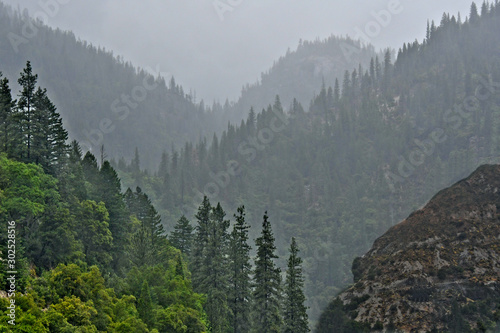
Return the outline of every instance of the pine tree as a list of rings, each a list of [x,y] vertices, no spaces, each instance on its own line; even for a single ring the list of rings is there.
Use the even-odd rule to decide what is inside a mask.
[[[246,129],[248,134],[250,135],[254,135],[255,131],[256,119],[255,111],[254,110],[252,106],[249,112],[246,124]]]
[[[275,265],[274,259],[279,258],[275,253],[276,248],[274,244],[275,240],[270,223],[266,212],[263,218],[262,231],[261,236],[256,239],[257,255],[255,261],[253,303],[253,327],[252,331],[256,333],[261,332],[271,333],[280,332],[282,321],[280,314],[281,278],[281,270]]]
[[[68,132],[63,128],[62,120],[55,106],[48,97],[46,89],[38,88],[34,95],[33,104],[34,110],[33,114],[32,135],[32,161],[41,165],[49,173],[57,175],[65,163],[69,151],[69,147],[66,143],[68,136]]]
[[[140,265],[144,265],[160,261],[160,255],[165,245],[166,238],[160,215],[159,215],[148,196],[144,193],[139,186],[134,193],[128,188],[124,197],[127,206],[131,214],[135,216],[139,225],[136,228],[132,237],[132,245],[131,255],[133,260]]]
[[[226,332],[229,327],[230,310],[228,304],[227,296],[229,284],[228,245],[229,238],[227,231],[229,224],[229,220],[224,219],[226,215],[219,202],[216,207],[213,207],[210,216],[207,245],[204,251],[202,270],[204,278],[201,287],[202,291],[207,294],[206,311],[211,327],[212,333],[219,333]]]
[[[12,99],[11,90],[9,85],[9,81],[6,77],[2,79],[2,74],[0,71],[0,141],[0,152],[4,152],[8,154],[8,156],[12,156],[15,144],[16,133],[15,128],[13,109],[16,103]]]
[[[104,202],[109,213],[110,219],[110,223],[109,228],[113,236],[114,241],[113,254],[113,263],[115,270],[119,266],[121,261],[124,259],[123,254],[127,246],[127,235],[130,229],[130,219],[128,215],[121,191],[121,182],[116,172],[109,162],[105,160],[99,172],[100,182],[97,187],[100,200]]]
[[[18,104],[17,106],[20,113],[19,115],[21,124],[21,130],[23,142],[23,146],[20,156],[22,160],[32,162],[31,154],[33,135],[33,118],[35,93],[36,83],[39,75],[33,74],[31,63],[27,60],[26,67],[20,75],[18,82],[21,87]]]
[[[187,256],[189,256],[191,252],[191,248],[193,236],[193,228],[187,218],[183,215],[177,222],[172,233],[170,237],[170,241],[171,245],[175,247],[181,251],[181,252]]]
[[[86,191],[88,195],[91,200],[99,201],[99,195],[98,191],[97,186],[100,182],[99,168],[98,167],[97,160],[93,154],[88,151],[83,158],[81,162],[81,165],[85,181],[86,181]]]
[[[336,106],[340,100],[340,88],[338,78],[335,79],[334,90],[334,102]]]
[[[150,327],[154,322],[152,302],[149,285],[146,279],[142,285],[140,294],[137,301],[137,310],[141,319],[145,323]]]
[[[208,237],[210,217],[210,213],[212,208],[208,197],[204,196],[203,200],[198,209],[198,213],[194,216],[197,220],[197,224],[195,228],[196,232],[194,237],[194,241],[190,263],[190,269],[192,273],[192,280],[195,291],[200,292],[200,288],[203,280],[202,266],[203,262],[203,258],[208,241]]]
[[[251,288],[250,276],[251,272],[250,253],[251,248],[248,244],[248,231],[250,227],[245,220],[245,209],[243,205],[237,209],[238,215],[234,215],[236,222],[233,227],[230,238],[230,249],[229,253],[230,265],[230,299],[229,303],[232,313],[232,325],[234,333],[248,332],[248,328],[250,325],[250,310]]]
[[[286,273],[286,278],[284,290],[285,294],[284,315],[284,333],[306,333],[310,331],[308,324],[308,316],[306,312],[305,299],[303,290],[304,286],[304,280],[302,268],[302,260],[298,255],[299,250],[295,238],[292,238],[290,249],[290,255],[288,261],[288,269]]]
[[[349,71],[346,70],[344,73],[343,83],[342,90],[342,97],[345,98],[349,97],[350,95],[350,76]]]
[[[472,24],[476,24],[479,20],[479,16],[477,6],[475,2],[474,1],[471,5],[470,9],[469,22]]]

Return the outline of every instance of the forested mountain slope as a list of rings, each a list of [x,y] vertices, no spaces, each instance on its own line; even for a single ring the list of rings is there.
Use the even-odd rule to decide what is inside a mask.
[[[133,156],[133,148],[137,146],[142,156],[142,167],[151,170],[156,168],[162,150],[170,151],[172,147],[179,148],[186,142],[190,142],[222,132],[228,121],[239,123],[246,115],[250,106],[262,107],[277,94],[283,95],[287,104],[296,96],[308,102],[320,89],[323,78],[327,84],[333,84],[336,76],[359,63],[367,63],[374,53],[373,48],[363,46],[349,39],[331,37],[324,41],[304,42],[294,51],[281,58],[267,73],[262,75],[261,84],[246,86],[238,103],[233,103],[205,105],[204,101],[197,101],[172,80],[166,82],[157,76],[161,74],[162,68],[151,65],[149,72],[124,61],[109,51],[80,40],[71,32],[55,30],[35,21],[26,14],[21,14],[0,2],[0,69],[13,83],[27,60],[31,61],[36,72],[40,74],[41,84],[48,88],[52,99],[58,107],[71,138],[78,140],[84,150],[91,148],[96,155],[104,144],[108,158],[131,160]]]
[[[499,213],[500,199],[498,192],[500,185],[500,165],[485,165],[476,170],[472,175],[437,194],[425,207],[412,213],[408,218],[390,229],[384,235],[377,239],[369,252],[353,262],[354,286],[343,292],[329,306],[322,316],[316,333],[379,331],[384,328],[392,332],[399,330],[406,332],[483,332],[494,327],[500,319],[500,288],[498,280],[500,269],[500,236]]]
[[[89,151],[83,156],[79,144],[75,141],[68,145],[68,136],[56,107],[49,98],[46,90],[38,85],[38,78],[28,61],[19,78],[21,93],[17,101],[13,100],[8,79],[0,76],[0,249],[2,260],[0,267],[0,310],[4,319],[0,322],[0,331],[8,332],[178,332],[182,329],[201,333],[207,331],[208,325],[203,307],[204,297],[194,292],[182,253],[169,244],[159,215],[146,194],[139,188],[122,192],[120,180],[108,161],[99,162]]]
[[[158,158],[163,150],[181,146],[187,141],[192,141],[224,128],[216,124],[226,124],[222,119],[206,111],[203,105],[194,101],[174,80],[166,83],[160,76],[162,68],[151,68],[152,73],[138,68],[116,56],[111,52],[78,39],[73,33],[53,29],[35,21],[25,14],[20,14],[0,2],[0,71],[14,83],[27,60],[31,60],[35,71],[40,74],[40,83],[49,90],[50,96],[59,109],[71,138],[79,141],[84,150],[90,149],[97,155],[104,144],[108,158],[133,158],[133,147],[138,147],[143,155],[143,167],[151,168],[159,162]],[[13,84],[15,96],[17,85]]]
[[[205,193],[213,201],[222,201],[232,212],[243,201],[248,209],[248,221],[254,227],[263,210],[272,211],[278,249],[283,249],[292,235],[296,235],[303,248],[307,278],[306,292],[310,302],[311,318],[316,318],[332,296],[352,280],[350,269],[352,259],[366,251],[375,239],[391,226],[425,203],[436,191],[458,180],[486,161],[495,162],[499,157],[500,81],[500,4],[485,4],[479,9],[473,4],[469,18],[464,20],[446,13],[440,23],[429,25],[427,39],[403,45],[394,62],[388,52],[378,67],[374,58],[369,67],[346,72],[337,86],[323,88],[314,99],[307,111],[296,101],[286,113],[278,97],[263,112],[250,112],[248,118],[238,126],[230,125],[221,136],[215,136],[210,146],[204,141],[186,144],[182,149],[171,154],[164,154],[156,175],[146,174],[137,169],[139,156],[128,166],[122,161],[118,166],[126,184],[139,184],[151,193],[170,229],[182,213],[190,217]]]
[[[360,64],[367,67],[371,58],[377,56],[374,47],[370,45],[366,46],[359,41],[352,40],[348,37],[341,37],[331,36],[325,40],[305,41],[300,41],[296,50],[292,51],[288,50],[286,54],[278,59],[268,71],[261,74],[260,80],[253,84],[248,84],[243,88],[240,98],[226,110],[228,116],[233,122],[238,123],[245,118],[251,106],[258,110],[267,107],[268,102],[273,100],[275,96],[279,95],[284,106],[289,106],[295,97],[302,104],[307,105],[315,94],[319,94],[322,86],[333,86],[336,79],[342,77],[345,70],[354,68]]]

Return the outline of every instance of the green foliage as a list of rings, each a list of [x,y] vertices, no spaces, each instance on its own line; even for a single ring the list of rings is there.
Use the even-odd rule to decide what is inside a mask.
[[[152,325],[154,321],[151,296],[149,286],[147,281],[144,281],[141,290],[138,300],[137,305],[137,309],[140,317],[148,326]]]
[[[245,222],[245,206],[240,206],[237,210],[238,215],[234,215],[236,221],[230,236],[230,248],[229,255],[230,265],[229,288],[229,305],[232,315],[232,325],[234,333],[246,332],[250,326],[250,316],[251,284],[250,277],[252,268],[250,261],[250,252],[251,248],[248,242],[249,225]]]
[[[164,156],[168,177],[144,177],[144,186],[157,189],[150,193],[169,226],[174,226],[181,212],[187,216],[196,214],[195,208],[204,194],[212,201],[218,200],[229,210],[236,210],[243,202],[247,208],[247,223],[253,227],[260,225],[258,216],[266,209],[273,212],[277,249],[284,249],[293,235],[303,247],[305,285],[310,317],[313,323],[333,296],[352,281],[353,274],[369,274],[374,277],[378,272],[351,265],[353,259],[363,254],[383,232],[429,200],[436,192],[469,174],[482,163],[499,163],[500,117],[498,86],[500,80],[499,59],[499,4],[488,4],[476,23],[461,21],[449,14],[444,15],[441,24],[430,23],[426,40],[421,42],[404,43],[395,58],[386,53],[365,62],[370,65],[360,69],[356,63],[319,89],[306,110],[291,96],[280,96],[286,110],[281,113],[279,104],[275,103],[275,93],[266,92],[266,103],[273,103],[259,112],[250,112],[249,117],[239,125],[229,124],[224,132],[213,137],[211,147],[204,139]],[[321,53],[335,44],[319,41],[303,47],[280,65],[314,50]],[[279,266],[285,267],[285,259],[280,255]],[[192,271],[198,265],[191,260],[190,265]],[[284,75],[285,68],[273,68]]]
[[[273,261],[279,257],[275,254],[276,248],[274,244],[275,240],[269,220],[266,212],[263,219],[261,236],[255,240],[257,248],[257,255],[255,259],[253,302],[253,323],[252,332],[281,332],[282,320],[280,312],[281,292],[281,271]]]
[[[171,235],[169,239],[172,246],[173,246],[180,250],[184,254],[189,257],[191,250],[193,234],[193,228],[190,224],[189,220],[183,215],[177,222]]]
[[[102,268],[107,267],[111,261],[111,257],[109,253],[112,247],[112,235],[109,229],[109,215],[103,202],[97,203],[93,201],[86,200],[80,203],[80,209],[77,216],[80,222],[77,227],[76,231],[78,239],[83,243],[83,252],[87,262],[91,265],[97,264]]]
[[[306,312],[306,307],[304,303],[306,299],[303,292],[304,286],[304,280],[302,268],[302,260],[298,255],[299,249],[297,244],[295,238],[292,238],[290,249],[290,255],[288,261],[288,270],[287,268],[284,290],[285,295],[284,316],[284,333],[305,333],[310,332],[308,325],[308,316]]]
[[[37,77],[28,62],[19,82],[21,86],[21,97],[14,112],[7,79],[0,80],[0,137],[10,137],[23,139],[17,142],[9,140],[0,144],[0,224],[2,231],[0,250],[5,253],[7,224],[14,220],[16,227],[16,250],[17,290],[24,292],[16,295],[16,326],[3,329],[19,332],[151,332],[166,331],[175,326],[186,332],[207,332],[208,323],[203,306],[205,298],[193,292],[187,269],[178,250],[168,244],[160,216],[146,194],[138,187],[134,193],[129,189],[124,196],[121,192],[121,182],[109,161],[101,160],[100,166],[94,156],[88,151],[83,158],[79,144],[75,140],[70,147],[66,145],[67,136],[55,107],[47,97],[46,89],[36,88]],[[8,302],[1,298],[0,311],[7,312]],[[5,284],[5,264],[0,267],[0,280]],[[220,207],[212,214],[223,218],[224,214]],[[57,179],[48,174],[57,173]],[[100,274],[104,271],[107,281]],[[155,321],[157,313],[161,320]]]
[[[361,324],[351,319],[348,315],[346,310],[343,305],[342,301],[337,298],[331,302],[322,314],[316,327],[315,330],[316,333],[328,333],[332,332],[347,333],[354,333],[371,332],[370,324]]]

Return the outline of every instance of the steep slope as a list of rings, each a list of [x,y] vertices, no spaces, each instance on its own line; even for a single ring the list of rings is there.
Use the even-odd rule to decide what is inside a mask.
[[[11,82],[15,89],[18,77],[27,60],[31,60],[35,73],[39,74],[41,85],[49,90],[52,99],[58,107],[71,138],[79,140],[84,149],[91,149],[96,155],[104,144],[108,158],[132,158],[134,146],[138,147],[142,157],[142,166],[153,170],[158,164],[162,151],[181,146],[187,141],[194,141],[219,129],[218,124],[226,124],[222,120],[204,110],[203,106],[197,103],[173,80],[167,83],[158,77],[162,68],[151,68],[157,73],[150,73],[135,67],[110,52],[79,40],[72,33],[52,29],[38,22],[34,22],[27,14],[20,14],[0,2],[0,70]]]
[[[389,326],[408,332],[434,331],[454,331],[458,324],[466,332],[469,327],[476,330],[487,326],[494,320],[498,320],[500,313],[500,226],[500,165],[484,165],[477,169],[471,176],[440,192],[423,208],[414,212],[405,220],[392,228],[375,242],[371,250],[353,263],[355,285],[338,295],[349,315],[357,322]],[[323,315],[318,332],[331,332],[324,329],[335,320],[330,313]]]
[[[371,58],[377,56],[374,47],[370,45],[366,46],[348,37],[341,37],[331,36],[325,40],[301,41],[295,51],[288,50],[286,54],[278,59],[268,71],[262,74],[258,83],[244,86],[241,96],[237,102],[228,109],[228,116],[237,123],[242,119],[246,118],[249,109],[253,107],[257,112],[267,107],[268,103],[274,100],[275,96],[279,95],[284,106],[288,107],[292,102],[294,98],[304,105],[308,104],[315,94],[319,94],[323,85],[334,87],[336,78],[340,79],[346,70],[351,70],[361,64],[366,68],[369,64]]]
[[[214,202],[220,201],[230,210],[235,210],[243,201],[248,210],[248,222],[257,230],[262,210],[272,212],[278,248],[285,248],[294,234],[304,247],[303,252],[307,277],[306,290],[310,308],[310,318],[315,319],[333,297],[352,281],[350,269],[352,260],[367,251],[376,239],[390,227],[424,204],[436,192],[463,178],[480,165],[499,162],[500,122],[500,53],[496,51],[500,42],[500,5],[495,3],[470,22],[463,22],[447,13],[439,26],[431,25],[428,38],[420,43],[405,44],[394,63],[385,57],[380,69],[368,67],[360,76],[357,68],[340,80],[340,89],[322,88],[307,109],[296,102],[290,109],[277,99],[265,112],[250,115],[240,126],[230,126],[211,146],[204,142],[188,144],[172,155],[166,155],[156,177],[134,173],[133,167],[119,166],[124,183],[131,187],[138,184],[150,193],[170,229],[183,213],[190,219],[205,194]]]

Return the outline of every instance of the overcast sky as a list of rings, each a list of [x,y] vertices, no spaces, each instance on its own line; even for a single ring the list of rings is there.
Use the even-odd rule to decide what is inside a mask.
[[[203,98],[209,103],[215,99],[222,101],[227,97],[231,100],[236,100],[244,83],[253,83],[289,48],[294,51],[300,39],[306,40],[323,39],[333,34],[355,37],[358,31],[369,32],[365,37],[378,48],[392,47],[397,49],[405,42],[423,39],[427,19],[440,21],[443,12],[454,14],[461,13],[462,17],[468,16],[471,0],[354,0],[348,1],[330,0],[101,0],[0,0],[15,7],[28,8],[31,14],[47,12],[47,23],[52,26],[74,31],[77,37],[109,49],[140,67],[159,68],[161,72],[171,73],[186,91],[196,90],[198,99]],[[378,24],[373,13],[389,12],[391,17],[382,15]],[[43,6],[55,3],[59,6]]]

